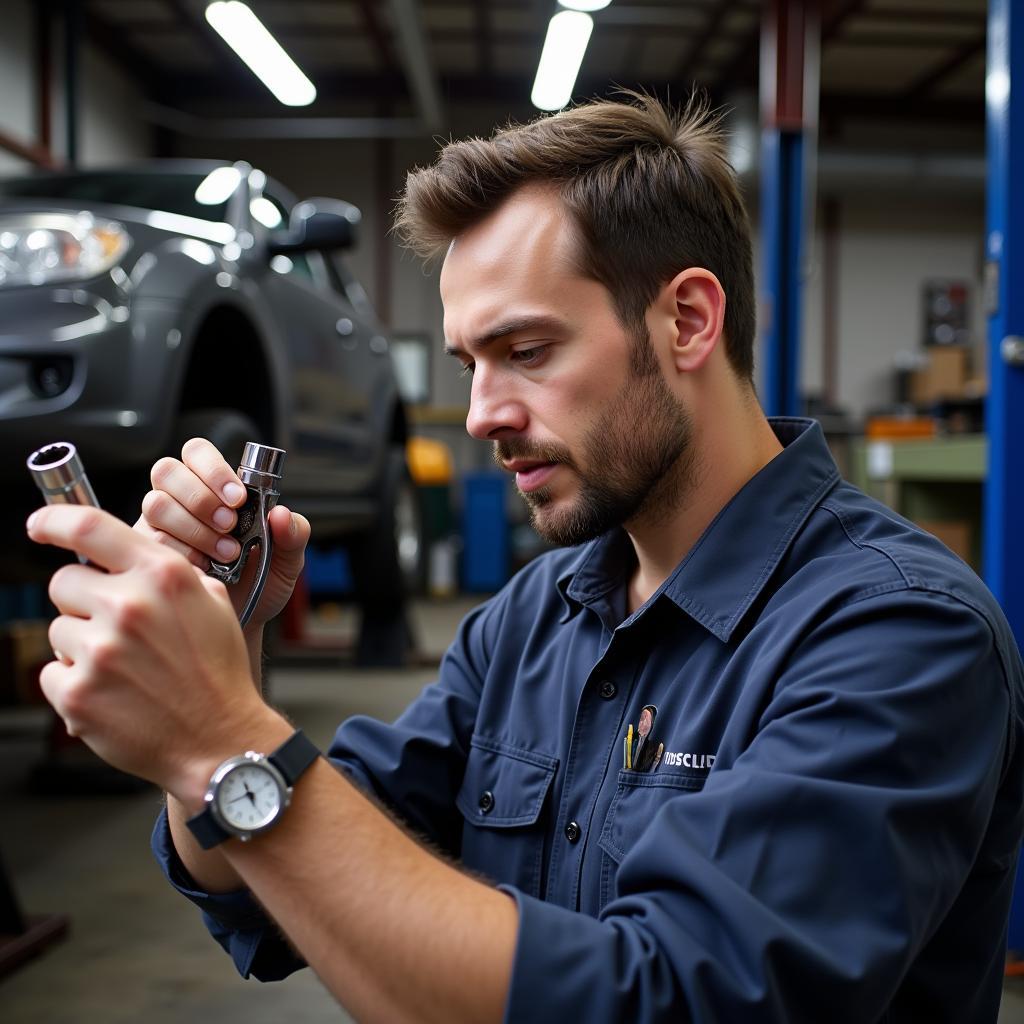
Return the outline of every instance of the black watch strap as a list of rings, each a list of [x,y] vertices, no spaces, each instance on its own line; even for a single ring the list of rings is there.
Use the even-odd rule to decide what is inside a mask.
[[[268,757],[268,761],[280,772],[289,787],[292,787],[301,776],[314,762],[320,754],[319,749],[305,735],[301,729],[297,729],[293,735]]]
[[[319,750],[301,730],[296,730],[294,734],[270,755],[266,758],[281,774],[290,789],[303,774],[312,765],[320,754]],[[232,836],[216,819],[207,805],[202,811],[191,817],[186,822],[191,832],[205,851],[211,849]]]
[[[231,836],[215,819],[208,807],[202,811],[187,819],[188,828],[204,850],[212,849]]]

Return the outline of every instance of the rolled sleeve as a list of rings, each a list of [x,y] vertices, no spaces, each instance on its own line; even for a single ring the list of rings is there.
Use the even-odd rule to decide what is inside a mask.
[[[288,944],[274,923],[246,888],[222,894],[210,894],[200,890],[182,863],[174,846],[166,811],[162,811],[152,833],[151,846],[156,860],[171,886],[202,911],[203,921],[211,935],[230,956],[241,976],[245,978],[254,977],[264,981],[280,980],[306,964]]]
[[[493,599],[469,615],[444,659],[439,680],[429,686],[392,725],[361,716],[350,720],[339,729],[327,757],[362,790],[377,797],[417,832],[457,856],[460,832],[455,799],[465,768],[465,756],[475,719],[489,635],[493,633]],[[247,889],[224,894],[208,894],[197,888],[175,850],[165,811],[156,822],[151,844],[155,857],[171,885],[203,912],[203,920],[211,935],[231,957],[241,976],[269,980],[284,978],[305,964]]]
[[[596,919],[515,893],[521,921],[506,1018],[509,1022],[718,1021],[770,1022],[871,1021],[883,1016],[912,961],[948,915],[978,859],[1008,758],[1008,724],[1012,701],[991,631],[984,617],[949,594],[875,595],[838,611],[797,646],[742,753],[712,770],[702,791],[671,798],[623,854],[612,899]]]

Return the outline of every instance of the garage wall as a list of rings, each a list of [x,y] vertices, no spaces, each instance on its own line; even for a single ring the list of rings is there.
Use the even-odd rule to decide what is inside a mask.
[[[957,279],[970,283],[969,312],[975,368],[984,368],[986,328],[981,285],[985,221],[983,196],[967,188],[968,195],[859,195],[843,197],[840,204],[840,229],[838,249],[838,401],[857,418],[894,399],[893,369],[897,353],[921,351],[923,330],[922,289],[930,279]],[[805,297],[801,385],[806,394],[823,393],[823,239],[820,216]]]
[[[37,114],[34,93],[35,78],[33,60],[32,14],[28,3],[23,0],[9,0],[3,7],[4,26],[0,36],[0,130],[26,143],[34,141],[36,137]],[[28,166],[26,162],[0,149],[0,175],[20,172]]]
[[[79,122],[78,127],[79,165],[87,167],[144,159],[152,154],[152,130],[141,115],[137,86],[105,57],[83,40],[79,68]],[[38,118],[36,85],[34,14],[29,0],[3,0],[3,30],[0,34],[0,128],[24,143],[37,143]],[[65,108],[62,81],[62,46],[60,21],[54,19],[52,108],[51,113],[52,150],[59,159],[65,156]],[[33,168],[30,163],[0,149],[0,174],[22,173]]]
[[[141,100],[137,86],[104,56],[84,44],[81,57],[78,138],[78,166],[88,168],[135,162],[151,157],[153,150],[153,131],[141,114]],[[58,156],[65,156],[65,108],[63,90],[55,87],[53,110],[54,149]]]

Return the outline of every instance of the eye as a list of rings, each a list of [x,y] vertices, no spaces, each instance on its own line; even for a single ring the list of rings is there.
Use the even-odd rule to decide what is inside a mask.
[[[525,349],[513,350],[510,355],[510,360],[521,366],[531,367],[537,365],[544,357],[549,346],[545,344],[541,344]]]
[[[471,362],[462,363],[458,372],[458,376],[462,378],[473,375],[475,364]]]

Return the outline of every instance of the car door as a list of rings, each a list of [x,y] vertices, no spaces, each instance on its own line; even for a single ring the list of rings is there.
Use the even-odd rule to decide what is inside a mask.
[[[376,470],[370,434],[367,369],[372,335],[345,297],[336,290],[323,253],[313,251],[273,256],[263,277],[264,295],[277,314],[276,319],[286,339],[292,366],[293,433],[288,467],[289,493],[303,493],[319,503],[327,503],[340,490],[350,495],[364,489]],[[291,205],[280,195],[265,189],[261,198],[267,200],[280,215],[282,225],[287,224]],[[253,216],[269,228],[276,223],[270,208],[254,201]]]

